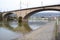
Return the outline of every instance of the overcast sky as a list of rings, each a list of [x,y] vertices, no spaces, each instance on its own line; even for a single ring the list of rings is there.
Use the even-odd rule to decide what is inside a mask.
[[[0,0],[0,11],[8,11],[20,9],[30,8],[35,7],[45,6],[50,5],[60,4],[60,0]],[[21,2],[21,3],[20,4],[20,2]],[[28,5],[28,6],[27,7],[27,5]]]

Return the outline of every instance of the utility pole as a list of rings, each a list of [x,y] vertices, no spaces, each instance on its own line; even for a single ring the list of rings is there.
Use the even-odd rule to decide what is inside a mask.
[[[43,1],[41,1],[41,5],[43,8],[44,9],[46,8],[44,7],[43,6]]]
[[[43,1],[41,1],[41,6],[43,6]]]
[[[21,6],[21,0],[20,1],[20,11],[22,7]],[[20,18],[21,16],[21,10],[20,12]]]

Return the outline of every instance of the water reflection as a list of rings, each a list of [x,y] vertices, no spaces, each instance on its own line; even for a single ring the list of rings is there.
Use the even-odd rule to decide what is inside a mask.
[[[0,27],[2,27],[2,21],[0,21]]]
[[[20,35],[20,39],[22,37],[21,33],[19,33],[13,32],[5,28],[1,27],[0,30],[0,40],[11,40],[19,37]]]
[[[14,28],[16,28],[18,25],[18,21],[14,20],[15,21],[9,21],[9,25]]]
[[[1,34],[0,39],[1,40],[11,40],[11,39],[15,40],[22,37],[24,33],[30,32],[31,30],[26,23],[24,25],[24,23],[20,26],[19,24],[21,23],[17,24],[19,23],[16,21],[4,21],[0,22],[0,36]],[[26,26],[26,27],[25,28],[25,26]],[[1,36],[2,36],[3,37],[1,37]]]
[[[10,40],[15,39],[19,37],[20,37],[21,39],[22,35],[23,34],[19,33],[14,32],[14,29],[13,28],[9,26],[8,22],[4,23],[5,22],[0,22],[0,40]]]
[[[22,22],[22,25],[20,25],[20,23],[17,20],[12,20],[12,21],[2,21],[0,22],[0,35],[2,35],[0,36],[0,40],[11,40],[11,39],[14,39],[15,40],[15,38],[18,39],[19,36],[21,38],[23,36],[23,34],[30,32],[30,31],[34,30],[40,27],[41,23],[42,23],[42,25],[44,25],[49,22],[47,20],[44,22],[41,19],[40,22],[38,21],[39,22],[35,21],[35,22],[32,22],[31,20],[29,24],[31,25],[32,27],[29,27],[29,25],[26,22]],[[37,24],[37,25],[36,25]],[[6,35],[7,35],[7,36]],[[9,35],[9,36],[8,36]],[[1,36],[2,36],[2,37]],[[6,37],[5,37],[6,36]],[[4,39],[3,39],[4,38]]]
[[[46,23],[50,23],[50,21],[46,20],[37,20],[39,21],[33,20],[32,22],[30,19],[28,23],[32,30],[35,30],[42,27],[42,26],[48,24]]]
[[[3,27],[8,28],[10,30],[18,32],[24,32],[24,33],[31,30],[27,24],[26,23],[22,23],[22,25],[19,25],[20,23],[16,21],[7,21],[3,22]]]

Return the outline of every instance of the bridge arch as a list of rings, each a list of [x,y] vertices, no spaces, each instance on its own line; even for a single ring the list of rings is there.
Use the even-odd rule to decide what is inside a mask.
[[[10,12],[7,13],[3,16],[4,18],[9,15],[14,14]]]
[[[26,19],[27,19],[32,15],[38,12],[45,11],[60,11],[60,9],[54,9],[46,8],[48,9],[43,8],[43,9],[36,10],[29,13],[23,18]]]
[[[35,21],[34,21],[34,18],[36,18],[35,16],[30,18],[32,18],[32,21],[29,19],[31,15],[31,16],[38,13],[38,12],[44,12],[44,11],[53,11],[53,12],[55,11],[55,12],[59,12],[60,13],[60,9],[50,9],[49,7],[48,9],[39,9],[39,10],[36,10],[29,13],[23,18],[28,21],[26,22],[29,25],[29,27],[31,27],[32,29],[35,29],[33,28],[34,26],[31,26],[31,23],[33,24]],[[55,21],[55,17],[52,19],[52,21]],[[49,17],[47,21],[51,21],[51,20],[49,20],[50,18]],[[39,25],[38,24],[35,24],[35,25],[38,25],[37,27],[40,28],[38,27]],[[38,20],[36,20],[36,23]],[[31,22],[29,23],[29,22]],[[39,16],[38,16],[39,17]],[[43,17],[44,18],[44,17]],[[38,18],[37,18],[38,19]],[[37,28],[36,29],[37,29]]]
[[[16,19],[16,14],[12,13],[13,12],[9,12],[7,13],[3,16],[3,20],[8,19],[12,19],[15,17]],[[12,18],[12,17],[13,17],[13,18]]]

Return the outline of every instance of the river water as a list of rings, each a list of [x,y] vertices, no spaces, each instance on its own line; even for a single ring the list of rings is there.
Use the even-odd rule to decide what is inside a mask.
[[[5,23],[6,25],[4,25],[4,22],[0,22],[0,40],[17,40],[18,38],[22,38],[23,37],[23,34],[21,32],[17,32],[14,29],[18,27],[18,22],[17,21],[10,21],[9,23]],[[28,21],[28,24],[29,26],[32,30],[35,30],[39,28],[42,28],[42,25],[44,25],[50,22],[50,21],[47,20],[32,21],[30,20]],[[10,25],[10,27],[8,25]],[[7,26],[6,25],[7,25]]]

